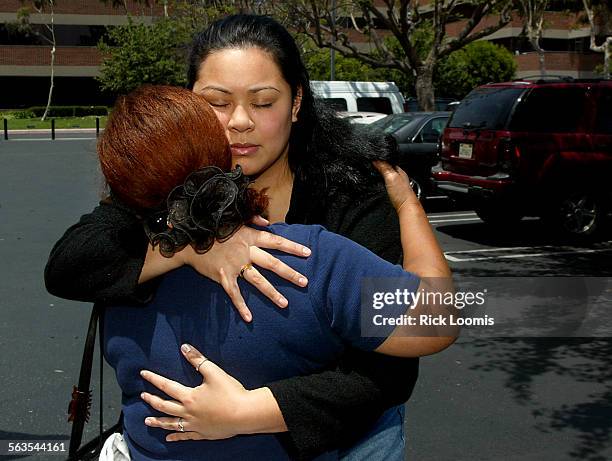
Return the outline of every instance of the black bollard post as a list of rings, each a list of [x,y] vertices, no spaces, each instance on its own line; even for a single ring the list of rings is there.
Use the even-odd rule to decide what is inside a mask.
[[[8,140],[8,121],[5,117],[3,120],[4,135],[4,139],[7,140]]]
[[[100,121],[99,117],[96,117],[96,138],[100,137],[99,136],[100,128]]]
[[[54,140],[55,140],[55,120],[53,117],[51,120],[51,139]]]

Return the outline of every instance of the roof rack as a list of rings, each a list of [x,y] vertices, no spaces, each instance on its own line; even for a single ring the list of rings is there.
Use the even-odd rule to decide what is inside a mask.
[[[545,75],[533,75],[522,77],[512,81],[533,81],[533,83],[549,83],[556,82],[554,83],[561,82],[573,82],[577,80],[572,77],[564,75]]]

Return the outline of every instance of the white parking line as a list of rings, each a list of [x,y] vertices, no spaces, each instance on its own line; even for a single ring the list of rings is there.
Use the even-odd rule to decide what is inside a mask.
[[[475,221],[481,221],[479,217],[474,217],[472,218],[466,218],[454,219],[436,220],[430,221],[429,220],[430,224],[434,224],[447,223],[454,222]]]
[[[428,215],[428,218],[436,219],[441,218],[464,217],[462,216],[476,216],[476,212],[472,212],[468,213],[464,213],[446,214],[432,214]]]
[[[451,251],[445,254],[446,259],[452,262],[460,262],[481,261],[499,259],[510,259],[559,255],[574,254],[587,254],[605,252],[612,252],[612,248],[607,248],[587,249],[571,247],[537,246],[533,247],[518,247],[496,248],[492,248],[468,250]],[[516,250],[536,250],[536,252],[491,256],[487,256],[463,258],[451,255],[454,254],[469,254],[499,251],[513,251]],[[553,249],[559,249],[563,251],[541,251],[548,248]],[[609,241],[602,243],[611,243]]]

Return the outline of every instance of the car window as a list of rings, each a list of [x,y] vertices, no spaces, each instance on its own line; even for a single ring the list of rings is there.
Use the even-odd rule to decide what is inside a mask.
[[[417,142],[430,143],[438,143],[446,124],[449,117],[438,117],[430,120],[423,126],[420,132],[415,141]]]
[[[346,99],[342,98],[320,98],[319,101],[336,111],[347,111],[347,103]]]
[[[510,125],[510,130],[551,133],[576,132],[584,115],[586,91],[584,87],[541,87],[533,89],[517,107]]]
[[[371,129],[380,130],[387,134],[392,134],[401,129],[409,125],[414,125],[418,124],[421,119],[413,114],[400,114],[396,115],[391,115],[370,124]]]
[[[449,127],[456,128],[467,128],[500,129],[504,127],[515,102],[524,92],[525,88],[507,87],[484,87],[472,91],[458,106],[455,110],[449,122]]]
[[[602,88],[597,101],[597,112],[595,126],[595,133],[602,134],[612,134],[612,88]]]
[[[375,112],[387,114],[392,114],[393,112],[390,99],[386,97],[357,97],[357,110],[364,112]]]

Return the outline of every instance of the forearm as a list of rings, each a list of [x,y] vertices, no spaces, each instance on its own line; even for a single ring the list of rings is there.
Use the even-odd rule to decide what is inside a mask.
[[[271,433],[275,433],[286,432],[288,429],[278,404],[271,391],[268,387],[262,387],[248,392],[247,400],[239,416],[240,434]]]
[[[391,407],[405,402],[411,396],[418,374],[419,359],[407,359],[380,355],[375,353],[352,350],[343,356],[342,369],[323,371],[313,375],[290,378],[268,384],[283,414],[293,446],[301,459],[309,459],[327,451],[350,446],[371,429],[385,411]]]
[[[428,221],[427,216],[420,203],[416,200],[408,199],[398,210],[400,224],[401,238],[403,253],[403,266],[406,271],[416,274],[422,278],[429,277],[450,277],[451,273],[443,253]]]
[[[166,257],[161,254],[158,247],[154,247],[150,244],[148,244],[143,266],[139,276],[138,283],[142,284],[179,267],[185,264],[183,256],[184,252],[189,250],[186,249],[173,255],[172,257]]]
[[[139,221],[132,213],[125,209],[109,203],[103,203],[91,213],[83,216],[78,223],[70,227],[52,249],[45,270],[45,284],[50,293],[59,297],[90,302],[132,301],[143,302],[150,296],[150,287],[137,285],[145,257],[147,241]]]

